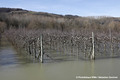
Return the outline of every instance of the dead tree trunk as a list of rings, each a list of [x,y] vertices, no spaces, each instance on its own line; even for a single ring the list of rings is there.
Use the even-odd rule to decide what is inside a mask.
[[[41,57],[40,60],[42,64],[43,62],[43,36],[41,34],[40,42],[41,40],[40,44],[41,42]]]
[[[94,47],[94,33],[92,31],[92,50],[91,59],[94,60],[95,58]]]

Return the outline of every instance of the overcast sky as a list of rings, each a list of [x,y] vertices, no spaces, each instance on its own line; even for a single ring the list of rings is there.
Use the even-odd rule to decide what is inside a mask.
[[[64,14],[62,15],[69,14],[83,16],[109,16],[120,17],[120,0],[0,0],[0,7],[4,7],[17,8],[21,8],[34,11],[42,12],[46,12],[60,14]]]

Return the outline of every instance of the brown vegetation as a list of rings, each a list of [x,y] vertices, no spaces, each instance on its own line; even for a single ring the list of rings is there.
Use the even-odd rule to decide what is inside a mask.
[[[43,30],[45,29],[37,30],[32,30],[24,29],[20,28],[22,29],[11,29],[5,32],[5,34],[8,39],[15,47],[19,49],[24,50],[28,53],[26,54],[32,55],[34,58],[39,59],[40,59],[41,52],[41,48],[40,44],[41,44],[40,38],[42,35],[43,47],[44,60],[64,60],[81,58],[84,59],[90,59],[91,57],[92,52],[93,48],[92,41],[92,34],[91,30],[87,30],[87,31],[84,29],[77,31],[79,30],[65,31],[64,32],[57,30],[47,30],[49,29]],[[120,33],[118,32],[102,32],[94,31],[95,36],[94,39],[94,45],[95,51],[94,49],[95,54],[95,58],[99,58],[114,57],[119,57],[120,55],[119,53],[120,49],[120,45],[119,47],[120,41]]]
[[[9,41],[16,47],[21,49],[25,49],[27,52],[27,53],[35,56],[35,58],[39,58],[41,53],[40,52],[40,43],[39,39],[42,34],[43,36],[43,50],[45,55],[51,59],[55,59],[54,55],[58,54],[59,56],[64,54],[68,56],[70,55],[71,56],[85,58],[89,59],[92,51],[93,46],[92,48],[91,33],[94,32],[95,34],[95,53],[98,53],[94,56],[98,57],[102,56],[111,57],[112,54],[112,57],[120,56],[119,53],[120,47],[119,45],[120,41],[119,37],[120,31],[119,33],[120,27],[120,18],[108,17],[104,16],[96,17],[84,17],[68,15],[59,15],[47,13],[40,12],[36,12],[20,10],[16,11],[11,9],[12,10],[6,12],[0,13],[0,31],[3,32],[4,32],[5,29],[5,34]]]
[[[37,29],[54,29],[63,31],[75,29],[78,30],[82,29],[104,31],[106,31],[110,29],[114,31],[119,31],[120,29],[120,18],[110,17],[103,16],[93,17],[82,17],[70,15],[64,15],[66,16],[53,14],[40,12],[35,12],[19,9],[8,9],[10,8],[5,9],[6,10],[8,11],[4,11],[4,9],[3,7],[2,10],[0,9],[3,12],[0,12],[0,21],[5,23],[6,24],[8,29],[11,28],[20,28]]]

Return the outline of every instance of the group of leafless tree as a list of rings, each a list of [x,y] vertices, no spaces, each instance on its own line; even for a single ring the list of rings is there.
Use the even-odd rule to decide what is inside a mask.
[[[74,59],[79,58],[86,59],[90,59],[90,55],[91,57],[93,47],[92,42],[92,32],[88,30],[78,30],[66,31],[62,32],[62,31],[48,29],[44,30],[45,29],[35,30],[29,30],[25,28],[20,28],[22,29],[10,29],[7,31],[5,31],[5,34],[9,41],[17,48],[23,50],[25,50],[27,53],[28,54],[32,55],[35,58],[40,59],[41,51],[41,37],[42,35],[42,40],[43,54],[45,54],[45,56],[44,57],[48,59],[48,58],[53,60],[66,59]],[[94,31],[94,35],[95,51],[94,50],[96,59],[97,58],[110,57],[116,57],[120,56],[119,54],[120,48],[120,33],[116,32],[112,32],[110,31],[106,33],[107,32],[100,32]],[[72,57],[74,58],[71,58]]]
[[[60,15],[45,13],[39,12],[25,11],[21,11],[17,10],[19,11],[11,11],[7,13],[0,13],[0,33],[3,33],[3,31],[5,35],[12,44],[16,47],[23,50],[23,49],[29,54],[34,55],[35,58],[39,59],[39,58],[41,54],[41,42],[40,40],[42,35],[43,45],[43,52],[45,55],[45,57],[49,57],[51,59],[59,59],[55,57],[58,55],[61,56],[72,56],[80,58],[89,59],[92,52],[92,47],[93,49],[92,42],[92,32],[94,32],[95,38],[94,36],[95,42],[95,56],[99,58],[100,57],[114,57],[119,56],[120,46],[120,31],[119,33],[120,27],[120,18],[108,17],[103,16],[93,17],[84,17],[68,15]]]
[[[103,16],[93,17],[84,17],[68,15],[59,15],[47,13],[39,12],[26,11],[24,10],[25,11],[16,10],[16,11],[13,9],[14,10],[6,13],[7,12],[1,12],[0,15],[0,31],[4,29],[16,28],[16,29],[20,28],[35,29],[54,29],[64,31],[66,31],[74,29],[78,30],[79,29],[95,30],[102,31],[106,31],[110,29],[112,29],[114,31],[119,31],[120,29],[120,18],[110,17]]]

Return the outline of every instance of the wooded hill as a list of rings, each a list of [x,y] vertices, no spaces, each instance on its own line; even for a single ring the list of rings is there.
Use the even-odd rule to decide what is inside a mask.
[[[64,31],[68,30],[72,30],[87,29],[91,30],[108,31],[110,29],[114,31],[119,31],[120,29],[120,18],[116,17],[99,16],[83,17],[75,15],[60,15],[51,13],[41,12],[37,12],[25,10],[17,8],[0,8],[0,30],[2,33],[5,29],[14,28],[18,29],[19,28],[38,29],[54,29]]]

